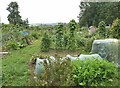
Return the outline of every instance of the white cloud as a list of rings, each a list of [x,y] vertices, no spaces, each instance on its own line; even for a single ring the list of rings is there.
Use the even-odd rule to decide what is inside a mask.
[[[80,0],[14,0],[14,1],[17,1],[20,8],[19,7],[20,14],[22,17],[22,19],[24,19],[28,18],[29,22],[32,23],[46,23],[63,22],[68,22],[72,19],[76,19],[74,20],[78,21],[77,15],[78,17],[80,10],[79,8]],[[8,5],[11,1],[13,1],[13,0],[4,0],[0,0],[0,6],[1,4],[0,8],[1,7],[0,9],[1,21],[5,23],[8,23],[7,18],[7,16],[9,13],[6,9]]]

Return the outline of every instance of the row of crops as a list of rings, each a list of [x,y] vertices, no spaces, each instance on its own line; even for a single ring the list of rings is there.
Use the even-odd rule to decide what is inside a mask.
[[[49,51],[50,48],[55,49],[61,49],[59,50],[63,49],[74,50],[79,49],[80,45],[81,47],[85,46],[88,46],[88,47],[85,49],[88,50],[89,46],[86,43],[86,42],[88,43],[92,43],[89,41],[93,41],[94,37],[88,39],[84,37],[88,34],[87,31],[88,30],[86,30],[82,32],[80,32],[80,29],[76,26],[78,25],[75,25],[75,29],[74,33],[70,32],[70,29],[68,25],[65,25],[61,23],[55,26],[35,26],[23,27],[23,26],[2,24],[2,50],[4,51],[15,50],[20,49],[27,46],[28,45],[32,44],[32,43],[35,39],[39,39],[41,43],[41,48],[40,46],[41,51]],[[76,44],[72,44],[73,40],[75,43]],[[83,37],[83,34],[87,34],[85,35]],[[72,37],[73,34],[73,39]]]
[[[50,49],[59,50],[68,50],[73,51],[78,50],[82,50],[82,48],[85,48],[83,49],[86,53],[87,52],[91,50],[92,43],[94,39],[99,37],[100,36],[92,35],[94,36],[89,36],[88,34],[88,30],[86,29],[80,29],[76,22],[74,21],[76,20],[71,20],[67,25],[60,23],[54,27],[54,28],[49,31],[46,31],[42,37],[41,40],[41,44],[40,49],[42,52],[46,52],[50,50]]]
[[[9,25],[3,24],[2,27],[2,50],[4,51],[15,50],[20,49],[27,46],[28,45],[32,44],[32,43],[34,40],[39,38],[40,34],[35,31],[33,31],[31,30],[35,28],[29,27],[27,27],[15,25]]]
[[[117,32],[119,27],[119,19],[116,19],[113,23],[112,27],[108,29],[106,28],[105,27],[105,23],[102,21],[100,22],[96,33],[90,36],[87,29],[80,29],[78,25],[75,21],[76,20],[72,20],[67,24],[58,23],[58,25],[52,26],[46,26],[48,25],[40,26],[29,26],[25,27],[25,26],[12,25],[8,25],[2,24],[2,45],[3,51],[11,50],[12,49],[14,50],[22,48],[28,45],[32,44],[33,40],[36,39],[41,38],[42,38],[42,40],[40,39],[41,43],[41,51],[49,51],[50,48],[57,49],[62,49],[75,50],[80,48],[83,47],[85,51],[89,51],[91,50],[90,46],[91,47],[93,40],[98,39],[109,38],[117,38],[119,37],[119,33],[118,33],[117,37],[115,32]]]
[[[118,40],[119,36],[119,31],[118,33],[120,22],[119,24],[120,19],[116,19],[113,23],[111,27],[110,28],[106,28],[105,22],[103,21],[100,22],[98,26],[98,28],[96,28],[96,33],[94,33],[90,35],[88,31],[88,29],[83,29],[79,28],[78,24],[74,21],[76,20],[72,20],[66,25],[60,24],[56,25],[56,30],[52,31],[52,33],[46,32],[43,37],[41,41],[42,41],[41,46],[41,51],[49,51],[50,47],[51,48],[59,50],[63,49],[72,50],[72,51],[75,50],[82,48],[85,48],[82,50],[86,51],[86,52],[91,50],[91,48],[93,40],[100,39],[113,38],[117,38]]]

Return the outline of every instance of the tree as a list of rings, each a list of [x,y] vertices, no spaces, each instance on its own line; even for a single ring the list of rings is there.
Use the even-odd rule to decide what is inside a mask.
[[[96,23],[96,19],[98,15],[99,14],[95,11],[99,8],[96,7],[98,6],[97,3],[89,2],[81,2],[79,8],[80,6],[80,11],[81,9],[79,16],[79,22],[80,26],[91,26],[91,25]]]
[[[81,2],[79,8],[80,6],[80,13],[78,17],[79,18],[79,22],[80,26],[92,26],[90,25],[98,26],[99,22],[101,21],[105,21],[106,25],[112,24],[113,20],[117,18],[120,18],[119,11],[120,13],[120,8],[119,10],[120,5],[120,1],[118,2]]]
[[[8,18],[9,23],[12,24],[16,24],[14,25],[18,24],[21,24],[22,22],[22,21],[21,17],[19,13],[20,13],[18,10],[19,6],[18,6],[17,2],[11,2],[8,6],[7,10],[10,12],[10,13],[7,18]]]

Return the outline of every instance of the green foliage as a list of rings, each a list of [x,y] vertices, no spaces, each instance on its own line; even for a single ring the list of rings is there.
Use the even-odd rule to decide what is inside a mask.
[[[77,86],[111,86],[112,81],[115,79],[116,79],[117,75],[117,69],[114,64],[111,63],[105,60],[91,59],[93,60],[88,59],[86,60],[76,60],[72,62],[73,66],[74,66],[73,69],[72,78],[74,82]]]
[[[39,86],[68,86],[72,85],[72,82],[70,76],[71,76],[70,73],[71,75],[71,70],[72,68],[70,60],[66,59],[68,58],[62,60],[59,56],[54,57],[57,59],[54,61],[50,59],[48,59],[50,63],[48,64],[44,63],[46,62],[43,63],[45,67],[45,69],[44,73],[42,73],[38,76],[37,77],[37,82],[36,80],[34,85]]]
[[[55,45],[56,49],[62,49],[63,45],[63,24],[59,23],[58,23],[57,27],[56,38],[55,44],[57,45]]]
[[[21,16],[19,14],[20,12],[18,10],[19,6],[18,6],[17,2],[11,2],[8,6],[7,10],[11,13],[8,15],[8,20],[10,24],[16,24],[14,25],[18,24],[21,24],[22,22]]]
[[[87,52],[90,52],[92,47],[92,44],[95,39],[94,36],[93,36],[89,38],[85,38],[85,34],[86,35],[83,31],[84,35],[84,37],[82,34],[82,36],[79,34],[75,36],[77,49],[82,49],[81,53],[82,51],[86,51],[83,53]],[[80,35],[80,36],[79,37],[79,35]]]
[[[72,51],[73,50],[74,51],[75,50],[77,46],[76,45],[76,40],[74,36],[70,37],[69,35],[68,47],[68,49]]]
[[[118,86],[117,83],[112,83],[116,81],[118,77],[116,65],[112,63],[107,61],[108,60],[98,60],[97,58],[93,59],[87,59],[83,61],[83,60],[78,59],[71,62],[68,58],[63,59],[62,60],[60,56],[55,56],[56,59],[55,60],[51,60],[48,56],[43,58],[48,58],[49,64],[46,63],[46,61],[40,64],[43,64],[45,69],[44,68],[44,72],[38,75],[32,81],[32,85],[39,86]]]
[[[68,38],[69,38],[68,34],[64,34],[64,39],[63,43],[64,49],[67,49],[68,42]]]
[[[32,40],[35,40],[32,35],[32,33],[33,33],[35,32],[31,32],[27,29],[25,28],[27,27],[17,25],[7,24],[2,24],[2,42],[3,46],[2,44],[4,51],[7,51],[11,49],[9,48],[13,49],[11,46],[10,48],[11,44],[9,43],[14,41],[15,45],[14,46],[16,45],[17,46],[20,48],[22,48],[28,45],[32,44]],[[36,36],[34,35],[34,37],[38,37]]]
[[[92,38],[88,38],[84,39],[85,46],[84,49],[85,51],[90,52],[92,47],[92,44],[94,40],[93,36]]]
[[[82,36],[78,36],[80,35],[79,33],[76,37],[76,42],[77,48],[80,48],[85,46],[85,38]]]
[[[114,38],[120,39],[120,19],[117,19],[113,21],[112,27],[110,31],[111,31],[111,34],[113,37]]]
[[[113,20],[117,18],[117,17],[120,18],[119,12],[120,12],[119,6],[120,8],[120,2],[81,2],[79,6],[80,7],[79,22],[80,26],[88,26],[88,27],[92,25],[97,26],[98,26],[99,22],[103,20],[107,25],[112,24]]]
[[[76,48],[76,41],[74,36],[74,32],[76,28],[77,23],[76,23],[74,19],[72,19],[71,21],[70,19],[69,26],[69,30],[70,28],[69,33],[69,38],[68,45],[68,49],[73,50],[77,49]]]
[[[34,32],[30,35],[33,36],[36,40],[37,38],[38,40],[39,36],[37,32]]]
[[[62,29],[63,28],[63,24],[62,23],[58,23],[57,28],[58,29]]]
[[[7,48],[8,50],[12,49],[15,50],[19,49],[19,48],[18,44],[14,41],[9,41],[7,44]]]
[[[49,51],[51,43],[50,39],[47,33],[45,33],[42,39],[41,44],[41,51],[45,52]]]
[[[75,31],[77,24],[73,18],[72,20],[70,20],[69,24],[70,32],[73,33]]]
[[[20,43],[22,42],[17,42],[19,48],[21,48],[25,47],[25,44]]]
[[[55,43],[56,45],[55,44],[56,49],[62,49],[63,45],[63,34],[62,30],[58,30],[58,32],[56,34],[56,39]]]
[[[19,10],[18,12],[19,6],[17,2],[12,2],[8,5],[7,9],[10,13],[7,18],[8,18],[9,23],[11,24],[18,25],[16,24],[21,25],[27,27],[28,27],[28,17],[26,20],[22,20],[20,15],[19,12],[20,14]]]
[[[104,21],[101,21],[98,26],[98,30],[99,36],[105,38],[106,36],[106,28],[105,27],[106,25]]]

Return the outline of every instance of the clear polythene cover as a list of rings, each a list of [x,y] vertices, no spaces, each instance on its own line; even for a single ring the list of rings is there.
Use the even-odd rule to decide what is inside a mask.
[[[92,43],[92,48],[91,52],[93,53],[97,53],[98,54],[103,58],[107,59],[107,60],[115,63],[119,65],[120,65],[120,56],[119,58],[120,54],[119,56],[120,53],[118,53],[119,49],[118,51],[119,48],[118,39],[104,39],[102,40],[94,40],[93,45]]]

